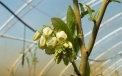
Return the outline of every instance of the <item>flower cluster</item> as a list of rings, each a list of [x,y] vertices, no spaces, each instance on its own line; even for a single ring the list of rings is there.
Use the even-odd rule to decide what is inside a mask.
[[[55,59],[56,63],[60,63],[61,60],[63,59],[63,60],[65,64],[65,65],[69,65],[68,64],[70,60],[70,58],[72,54],[72,52],[71,52],[73,48],[73,46],[71,42],[67,40],[67,34],[63,31],[62,30],[58,31],[57,31],[53,28],[47,26],[45,27],[41,30],[40,31],[36,31],[33,38],[34,41],[39,40],[38,45],[39,48],[41,49],[45,49],[46,54],[51,55],[49,54],[54,54],[54,61]]]

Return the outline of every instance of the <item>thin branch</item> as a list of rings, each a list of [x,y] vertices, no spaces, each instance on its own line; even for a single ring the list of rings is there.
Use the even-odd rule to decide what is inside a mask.
[[[79,40],[81,44],[81,48],[85,48],[84,37],[82,28],[81,17],[79,9],[78,0],[73,0],[74,8],[74,10],[76,18],[77,31],[77,35],[79,36],[80,40]]]
[[[74,70],[78,76],[82,76],[81,75],[76,65],[75,61],[73,61],[72,64],[74,68]]]
[[[81,56],[83,57],[81,58],[81,62],[80,62],[80,68],[79,68],[80,70],[79,70],[80,75],[79,75],[76,73],[79,76],[84,76],[85,73],[85,70],[86,70],[86,63],[88,59],[88,57],[86,56],[86,54],[84,54],[86,50],[86,48],[85,48],[84,35],[83,35],[82,23],[81,23],[81,15],[80,16],[79,5],[78,5],[78,0],[73,0],[73,4],[74,4],[74,12],[75,12],[75,16],[76,16],[76,24],[77,24],[77,34],[79,38],[79,41],[81,46]],[[85,56],[84,56],[85,55]]]
[[[94,45],[97,35],[99,28],[100,25],[102,21],[104,15],[107,7],[110,1],[111,0],[103,0],[102,5],[99,12],[98,18],[97,18],[95,23],[94,21],[94,26],[92,32],[92,34],[90,40],[88,44],[88,48],[87,49],[89,54],[90,54]]]

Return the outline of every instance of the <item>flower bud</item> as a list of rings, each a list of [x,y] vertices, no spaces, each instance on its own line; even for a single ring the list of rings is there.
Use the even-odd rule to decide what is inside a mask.
[[[54,49],[46,48],[45,51],[46,54],[50,55],[55,53],[55,50]]]
[[[55,47],[57,42],[56,37],[49,37],[46,42],[47,47],[52,48],[54,48]]]
[[[70,49],[73,47],[71,42],[68,42],[68,45]]]
[[[45,37],[49,37],[53,30],[49,27],[45,27],[43,30],[43,34]]]
[[[41,47],[45,46],[46,40],[47,39],[43,36],[41,36],[40,41],[40,47]]]
[[[65,48],[68,48],[68,43],[65,42],[63,45]]]
[[[33,39],[34,41],[39,39],[41,37],[41,33],[38,31],[36,31],[33,37]]]
[[[61,42],[62,42],[66,41],[67,37],[67,34],[63,31],[59,31],[61,32],[57,32],[56,35],[58,41]]]

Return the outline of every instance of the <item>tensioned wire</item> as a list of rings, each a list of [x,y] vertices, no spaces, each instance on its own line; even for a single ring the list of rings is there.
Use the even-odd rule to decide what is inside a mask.
[[[35,8],[35,10],[36,10],[41,13],[50,18],[53,16],[51,16],[47,13],[38,8],[31,4],[28,4],[29,6]],[[20,1],[24,2],[26,1],[22,0]],[[40,0],[41,2],[45,0]]]
[[[22,18],[28,14],[31,10],[36,8],[37,11],[45,15],[50,18],[52,17],[46,13],[42,11],[38,8],[36,7],[39,3],[43,1],[44,0],[39,0],[38,2],[33,5],[29,3],[28,5],[32,7],[27,11],[27,12],[23,14],[20,18]],[[7,28],[7,29],[3,34],[7,33],[18,21],[17,19],[13,24],[10,24],[12,25],[8,27],[10,28]],[[20,0],[24,2],[26,1]]]

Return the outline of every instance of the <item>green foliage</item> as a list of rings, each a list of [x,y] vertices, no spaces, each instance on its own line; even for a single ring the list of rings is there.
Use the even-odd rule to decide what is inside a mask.
[[[114,2],[121,3],[121,1],[119,0],[111,0],[109,1]]]
[[[74,46],[76,54],[78,54],[78,52],[80,48],[80,44],[78,38],[78,36],[76,36],[74,40]]]
[[[99,13],[99,11],[96,11],[94,14],[94,19],[96,19],[98,17]]]
[[[81,45],[79,42],[83,43],[80,41],[82,40],[78,40],[79,38],[80,37],[76,36],[75,35],[76,28],[76,19],[75,15],[76,13],[79,19],[80,19],[79,16],[82,18],[86,15],[88,14],[90,16],[89,21],[91,21],[96,22],[96,18],[99,16],[98,23],[97,21],[98,25],[102,19],[102,17],[105,11],[102,10],[104,9],[100,9],[102,12],[100,16],[99,13],[99,11],[95,12],[90,6],[86,5],[85,4],[85,8],[82,3],[79,3],[81,13],[80,14],[80,16],[79,14],[79,12],[75,12],[74,14],[74,12],[71,6],[68,7],[66,19],[66,23],[62,20],[60,18],[56,18],[56,17],[51,19],[52,23],[52,25],[54,26],[50,27],[50,30],[48,29],[44,31],[45,28],[49,26],[44,26],[42,30],[43,30],[43,32],[41,31],[37,31],[37,32],[34,37],[34,40],[39,40],[38,45],[40,49],[45,49],[45,53],[49,55],[55,54],[54,55],[54,59],[57,64],[59,64],[63,59],[64,64],[67,65],[70,63],[68,62],[72,62],[74,61],[79,50]],[[90,76],[90,67],[89,62],[87,62],[86,67],[85,76]],[[33,60],[32,60],[34,64],[32,65],[36,65],[36,64],[38,61],[36,55],[36,53],[34,53]],[[79,9],[78,5],[78,1],[76,0],[73,1],[75,6],[76,6],[75,10]],[[107,0],[111,2],[116,2],[120,3],[120,0]],[[89,45],[88,48],[88,51],[92,52],[91,51],[93,46],[90,46],[90,51],[89,49]],[[94,39],[92,41],[94,46],[94,42],[97,35],[95,35]],[[53,44],[51,45],[52,41],[53,43],[55,40],[55,43],[56,43],[54,47],[53,46],[52,48]],[[97,33],[97,32],[95,33],[94,30],[98,30],[97,29],[98,28],[93,29],[93,33],[98,34]],[[54,38],[56,39],[51,41],[52,37],[56,37]],[[50,45],[49,46],[51,47],[48,47],[48,43],[47,43],[49,40]],[[42,38],[42,41],[40,37],[44,37],[43,36],[45,32],[45,34],[44,38]],[[28,63],[29,65],[29,60],[30,59],[26,58]],[[79,30],[76,31],[78,31],[78,35],[82,33],[79,33]],[[84,49],[83,47],[81,51],[83,50],[84,52]],[[80,75],[77,72],[76,70],[77,75]],[[77,21],[79,21],[78,23],[80,23],[80,21],[80,20],[78,20]],[[76,69],[77,69],[77,67],[73,67]],[[81,28],[79,28],[81,31],[82,25]],[[101,7],[105,6],[107,5],[104,5]],[[85,51],[86,49],[87,51],[86,47],[87,48],[86,46]],[[50,33],[48,32],[51,31]],[[78,25],[80,26],[80,24]],[[51,38],[49,38],[50,36]],[[96,13],[93,13],[94,12]],[[99,28],[99,25],[98,26]],[[83,74],[84,76],[84,73]]]
[[[61,61],[63,57],[63,53],[61,52],[64,50],[57,48],[54,55],[54,59],[57,64],[59,64]]]
[[[85,12],[85,8],[82,3],[79,3],[80,8],[81,12],[81,15],[82,19],[85,15],[89,14],[88,8]],[[90,9],[91,14],[92,12],[96,12],[92,9]]]
[[[69,24],[71,24],[71,26],[66,24],[59,18],[52,18],[52,24],[56,30],[61,30],[65,31],[68,37],[67,40],[71,42],[72,42],[73,46],[76,46],[74,44],[74,40],[72,32],[70,30],[74,29],[73,28],[74,25],[75,27],[74,23],[75,25],[75,22],[68,22],[69,21],[74,21],[75,18],[73,18],[75,17],[71,18],[71,16],[66,17],[69,18],[70,18],[72,19],[67,19],[67,22]],[[75,59],[76,55],[76,53],[74,47],[73,48],[71,52],[72,52],[71,56],[72,54],[71,61],[73,61]],[[69,9],[70,12],[67,12],[73,15],[74,16],[73,11],[70,6]],[[71,11],[72,11],[72,12],[71,13]],[[69,28],[70,27],[72,28]],[[75,29],[74,30],[75,32]]]
[[[81,11],[81,13],[85,12],[85,8],[84,8],[82,3],[79,3]]]
[[[76,50],[75,46],[77,46],[73,43],[75,43],[74,37],[75,39],[75,29],[76,31],[75,27],[76,29],[75,22],[76,22],[75,15],[71,7],[69,5],[69,8],[67,12],[67,24],[59,18],[54,18],[50,19],[52,20],[52,25],[53,25],[52,27],[46,26],[42,27],[44,28],[42,30],[41,28],[42,34],[38,40],[39,40],[38,45],[38,46],[40,49],[44,49],[46,54],[50,55],[54,54],[54,59],[57,64],[58,64],[62,61],[60,60],[63,60],[65,65],[68,65],[70,61],[71,62],[74,61],[75,57],[76,59]],[[50,44],[52,43],[55,42],[55,46],[53,47],[49,47],[48,44],[49,46],[49,42]],[[50,39],[55,38],[55,40],[52,40]],[[34,60],[36,63],[36,58]]]
[[[68,57],[64,55],[63,57],[63,61],[65,65],[68,65],[69,63],[69,58]]]
[[[85,72],[86,75],[84,76],[90,76],[90,66],[89,62],[87,62],[86,73]]]
[[[73,42],[73,37],[71,33],[69,28],[65,22],[64,24],[64,20],[63,22],[60,18],[54,18],[50,19],[52,20],[52,25],[53,25],[55,29],[59,31],[60,30],[62,30],[67,34],[68,38],[67,40]]]
[[[67,48],[63,45],[61,45],[55,48],[55,50],[54,59],[57,64],[59,64],[63,58],[63,61],[66,66],[67,65],[68,65],[70,61],[71,63],[74,59],[74,56],[72,55],[74,55],[72,51],[72,48],[68,48],[67,46]]]
[[[85,11],[85,8],[84,8],[82,3],[79,3],[80,7],[81,13],[82,18],[89,13],[87,12],[89,11]]]
[[[90,16],[89,21],[95,21],[95,19],[92,13],[93,13],[91,8],[89,7],[91,6],[86,5],[87,11],[88,9],[88,13]]]
[[[75,24],[76,21],[75,14],[72,8],[71,7],[70,5],[67,12],[67,19],[66,17],[67,22],[67,26],[68,26],[73,36],[75,34],[76,26],[76,22]]]

